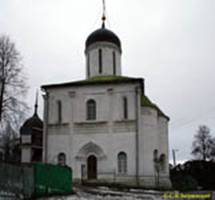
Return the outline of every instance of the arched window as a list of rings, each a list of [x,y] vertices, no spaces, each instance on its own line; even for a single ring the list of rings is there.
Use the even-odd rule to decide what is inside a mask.
[[[158,162],[158,150],[156,148],[153,153],[153,158],[154,162]]]
[[[126,174],[127,172],[127,156],[125,152],[120,152],[118,155],[118,173],[121,174]]]
[[[58,154],[58,165],[65,166],[66,164],[66,154],[62,152]]]
[[[62,121],[62,104],[60,100],[58,100],[57,103],[57,113],[58,117],[57,115],[58,119],[58,123],[61,123]]]
[[[90,53],[88,53],[87,58],[87,75],[89,78],[90,74]]]
[[[87,103],[87,120],[95,120],[96,118],[96,104],[95,100],[91,99],[92,100],[88,100]]]
[[[159,155],[158,151],[156,148],[153,153],[153,156],[154,166],[157,173],[161,171],[164,172],[165,172],[166,168],[166,155],[164,154]]]
[[[113,75],[116,75],[116,54],[113,50]]]
[[[3,152],[0,152],[0,161],[3,161]]]
[[[128,105],[127,98],[125,97],[123,97],[123,115],[124,119],[127,119],[128,117]]]
[[[98,51],[99,55],[98,56],[99,58],[99,72],[101,75],[102,71],[102,49],[99,49],[99,53]]]
[[[164,171],[166,170],[166,155],[165,154],[161,154],[160,159],[161,171],[165,172]]]

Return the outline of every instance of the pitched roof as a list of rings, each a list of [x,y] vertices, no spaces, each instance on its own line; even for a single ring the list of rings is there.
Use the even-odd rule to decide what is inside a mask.
[[[91,85],[106,84],[115,84],[130,83],[139,82],[143,83],[144,79],[142,78],[135,78],[123,76],[112,76],[108,75],[110,76],[98,76],[83,80],[78,81],[70,82],[55,84],[45,85],[41,86],[42,89],[53,88],[60,87],[64,87],[81,86]]]
[[[141,106],[146,107],[150,107],[155,109],[156,111],[157,109],[158,115],[158,116],[162,116],[166,118],[168,120],[170,120],[170,118],[166,115],[164,113],[157,105],[151,102],[151,101],[147,96],[143,95],[141,97]]]

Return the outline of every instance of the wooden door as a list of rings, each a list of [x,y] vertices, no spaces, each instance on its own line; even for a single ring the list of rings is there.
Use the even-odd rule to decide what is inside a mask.
[[[92,155],[88,157],[87,162],[87,166],[88,178],[89,180],[96,179],[97,177],[97,158],[94,156]]]

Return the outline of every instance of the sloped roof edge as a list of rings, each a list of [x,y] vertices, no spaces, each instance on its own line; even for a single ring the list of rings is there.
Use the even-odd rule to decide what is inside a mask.
[[[142,82],[145,80],[142,78],[137,78],[122,76],[97,76],[88,79],[76,81],[70,82],[61,83],[57,84],[43,85],[41,87],[42,89],[55,88],[64,87],[81,86],[91,85],[106,84],[118,84],[125,83],[138,82]]]
[[[141,106],[146,107],[150,107],[155,109],[156,111],[157,109],[158,115],[159,116],[165,117],[169,122],[170,118],[166,115],[165,115],[163,111],[155,104],[151,102],[151,101],[147,96],[143,95],[141,97]]]

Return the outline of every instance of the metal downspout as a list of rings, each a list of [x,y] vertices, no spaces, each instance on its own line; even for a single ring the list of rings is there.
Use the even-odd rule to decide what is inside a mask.
[[[136,110],[135,108],[136,112],[136,133],[135,137],[136,147],[136,184],[139,185],[139,111],[138,113],[139,109],[139,99],[138,101],[139,95],[139,89],[137,86],[135,89],[135,98],[136,96],[135,102],[136,106],[135,104]]]
[[[49,93],[47,92],[43,95],[45,103],[44,117],[44,121],[43,142],[43,162],[46,163],[47,163],[47,149],[48,147],[47,148],[48,141],[47,143],[48,137],[48,129],[49,113]]]

